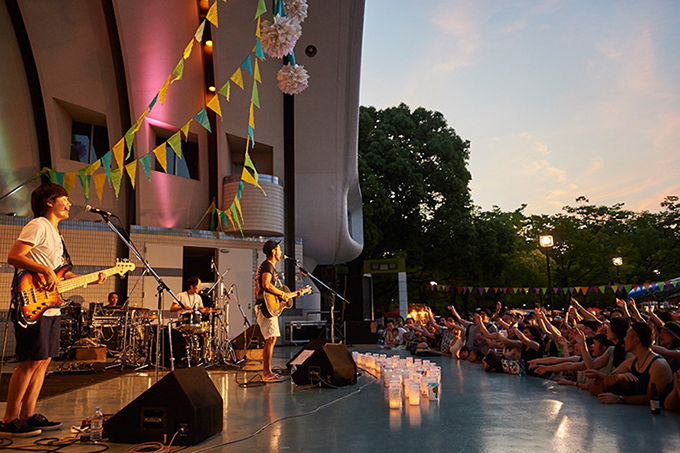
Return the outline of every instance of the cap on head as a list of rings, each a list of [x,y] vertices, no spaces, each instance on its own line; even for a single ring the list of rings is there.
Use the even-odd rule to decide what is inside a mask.
[[[269,256],[276,247],[281,243],[282,239],[277,241],[273,240],[274,239],[269,239],[264,243],[263,248],[263,253],[267,256]]]

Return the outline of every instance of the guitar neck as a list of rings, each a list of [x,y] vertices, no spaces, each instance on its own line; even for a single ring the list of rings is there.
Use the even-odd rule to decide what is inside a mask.
[[[62,293],[81,287],[86,286],[87,284],[95,282],[99,280],[99,274],[104,273],[108,277],[116,273],[117,272],[116,268],[110,268],[104,270],[80,276],[74,278],[61,281],[57,285],[57,292],[61,294]]]

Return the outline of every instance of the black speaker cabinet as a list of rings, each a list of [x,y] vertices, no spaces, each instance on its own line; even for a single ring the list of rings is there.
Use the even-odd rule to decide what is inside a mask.
[[[194,445],[223,431],[223,400],[204,368],[177,369],[164,377],[104,423],[105,436],[112,442],[126,443],[161,442],[167,444],[178,431],[180,432],[175,438],[173,445]]]
[[[333,344],[327,343],[315,349],[307,349],[303,348],[289,364],[292,370],[292,379],[296,385],[320,385],[328,387],[336,387],[355,384],[357,367],[350,353],[344,344]]]

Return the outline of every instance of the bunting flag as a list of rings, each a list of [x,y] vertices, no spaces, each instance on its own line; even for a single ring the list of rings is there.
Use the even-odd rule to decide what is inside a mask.
[[[135,133],[135,131],[136,123],[135,126],[130,127],[124,136],[126,145],[127,145],[128,152],[125,158],[129,158],[131,156],[131,152],[133,144]]]
[[[89,182],[90,176],[87,174],[86,169],[82,169],[77,172],[80,178],[82,188],[86,201],[89,199]]]
[[[259,95],[257,85],[257,83],[253,83],[252,93],[251,97],[251,101],[259,110],[260,106],[259,99]]]
[[[230,99],[230,83],[228,80],[224,85],[218,92],[226,98],[228,102]]]
[[[173,83],[178,80],[181,80],[183,75],[184,65],[184,58],[180,59],[174,70],[172,71],[172,75],[175,75],[175,78],[170,82]]]
[[[63,186],[64,177],[64,173],[62,172],[55,172],[56,182],[56,184]]]
[[[218,18],[217,5],[217,1],[215,1],[211,7],[209,9],[206,15],[206,19],[212,23],[217,29],[218,27]]]
[[[186,60],[190,57],[193,47],[194,42],[195,42],[193,38],[186,47],[183,54],[183,59]]]
[[[113,147],[112,151],[117,164],[118,168],[123,168],[124,162],[124,158],[123,153],[124,155],[125,139],[121,138],[117,144]]]
[[[257,59],[256,58],[255,63],[254,78],[258,83],[262,83],[259,68],[259,64]]]
[[[245,59],[241,65],[241,67],[242,67],[248,71],[251,76],[253,76],[253,72],[251,64],[251,59],[249,54]]]
[[[203,126],[209,132],[211,132],[210,122],[208,118],[206,108],[204,107],[194,118],[197,122]]]
[[[177,156],[181,159],[182,158],[181,143],[181,135],[180,131],[178,131],[170,137],[167,141],[167,142],[171,147],[174,151]]]
[[[259,19],[260,17],[266,10],[265,0],[259,0],[256,12],[255,18]],[[258,34],[260,28],[258,22],[258,28],[257,26]]]
[[[204,33],[205,23],[206,23],[205,19],[204,19],[199,26],[194,36],[197,42],[202,42],[203,35]]]
[[[184,136],[186,142],[187,139],[188,141],[188,136],[189,130],[191,123],[193,120],[193,118],[189,120],[180,130]]]
[[[98,173],[100,174],[93,175],[92,178],[94,182],[96,193],[98,197],[99,201],[101,201],[102,200],[104,185],[107,179],[107,175],[104,173]]]
[[[250,105],[249,116],[249,120],[248,125],[253,129],[255,129],[254,116],[254,112],[253,105],[252,101]]]
[[[151,153],[147,153],[147,154],[138,159],[138,160],[142,165],[142,167],[146,175],[148,180],[151,181],[150,165],[151,161]]]
[[[92,175],[95,171],[101,167],[101,160],[97,160],[97,161],[93,163],[89,166],[86,169],[86,174],[88,175]]]
[[[241,72],[241,68],[239,67],[230,78],[230,80],[234,82],[236,84],[243,90],[244,88],[242,74]]]
[[[167,173],[167,162],[166,143],[168,142],[164,142],[164,143],[160,145],[152,151],[156,157],[157,160],[165,172]]]
[[[219,100],[219,95],[216,94],[206,105],[206,107],[210,108],[212,110],[221,117],[222,117],[222,115]]]
[[[70,190],[76,187],[76,183],[77,173],[75,172],[69,172],[64,175],[64,186],[70,194]]]
[[[125,166],[125,168],[131,180],[131,182],[133,189],[135,188],[136,178],[136,169],[137,163],[136,159]]]
[[[159,92],[159,99],[162,105],[164,104],[167,95],[167,91],[170,83],[171,76],[168,76],[164,83]]]
[[[152,110],[158,100],[159,96],[159,93],[157,93],[151,103],[149,104],[148,109],[150,111]]]
[[[256,40],[255,53],[256,57],[262,60],[266,60],[265,56],[262,45],[261,46],[261,41],[259,37],[258,36]],[[257,59],[255,60],[256,64],[256,69],[257,67]],[[257,78],[255,79],[259,81]]]
[[[120,187],[122,179],[122,173],[120,169],[121,168],[117,168],[111,171],[111,181],[115,194],[117,200],[119,196]]]
[[[112,150],[109,150],[101,159],[102,167],[104,168],[106,176],[107,181],[110,185],[111,181],[110,177],[111,169],[111,164],[112,154],[113,154]]]

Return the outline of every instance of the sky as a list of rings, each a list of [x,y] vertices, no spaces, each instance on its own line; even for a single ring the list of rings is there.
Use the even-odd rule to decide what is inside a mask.
[[[403,102],[413,109],[420,107],[441,112],[459,136],[471,142],[469,167],[473,203],[486,211],[497,205],[502,211],[512,211],[526,203],[525,214],[555,214],[582,195],[595,205],[623,203],[626,210],[658,212],[665,196],[680,195],[680,0],[594,0],[366,0],[362,58],[360,104],[384,109]]]

